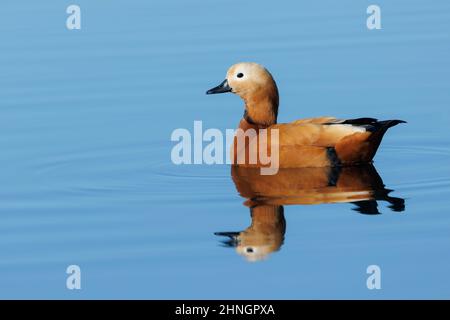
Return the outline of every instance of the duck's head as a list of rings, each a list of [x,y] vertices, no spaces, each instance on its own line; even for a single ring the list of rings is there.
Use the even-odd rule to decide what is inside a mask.
[[[230,67],[226,75],[226,79],[222,83],[206,92],[208,94],[213,94],[231,92],[240,96],[245,102],[246,111],[243,116],[248,122],[266,126],[276,123],[279,99],[277,86],[272,76],[266,68],[256,63],[248,62],[236,64]]]

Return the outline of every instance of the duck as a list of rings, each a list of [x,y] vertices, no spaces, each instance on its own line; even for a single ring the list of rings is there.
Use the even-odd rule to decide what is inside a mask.
[[[277,134],[277,144],[268,140],[268,153],[271,153],[275,145],[278,151],[278,168],[324,167],[347,166],[371,163],[387,130],[406,121],[400,120],[383,120],[367,117],[351,119],[341,119],[330,116],[325,116],[296,120],[289,123],[277,123],[279,104],[279,94],[277,85],[271,73],[262,65],[252,62],[242,62],[232,65],[227,71],[225,80],[215,87],[208,90],[206,94],[232,93],[238,95],[244,102],[245,106],[243,116],[239,123],[237,131],[244,134],[250,130],[257,133],[253,136],[249,135],[244,144],[239,145],[238,135],[236,133],[231,152],[231,158],[233,165],[248,167],[249,166],[257,167],[265,165],[260,159],[258,148],[252,148],[252,139],[256,139],[254,145],[259,146],[263,132],[268,135],[276,128]],[[248,161],[255,152],[256,162]],[[239,157],[244,157],[245,161],[238,162]]]

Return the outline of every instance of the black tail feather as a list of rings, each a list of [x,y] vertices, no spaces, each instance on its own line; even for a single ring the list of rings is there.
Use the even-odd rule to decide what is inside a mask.
[[[396,120],[387,120],[379,121],[375,118],[358,118],[354,119],[349,119],[341,121],[328,123],[329,125],[346,124],[363,127],[367,130],[371,132],[380,131],[380,128],[383,133],[389,128],[401,123],[406,123],[406,121],[400,120],[394,119]]]

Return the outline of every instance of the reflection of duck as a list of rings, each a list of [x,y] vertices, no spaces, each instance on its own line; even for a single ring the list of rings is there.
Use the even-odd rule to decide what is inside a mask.
[[[263,67],[255,63],[240,63],[234,65],[228,70],[226,78],[220,85],[207,91],[208,94],[232,92],[240,96],[245,102],[245,113],[238,127],[247,133],[253,130],[259,134],[259,129],[278,130],[279,135],[278,144],[268,139],[267,150],[272,150],[272,146],[277,146],[279,153],[279,167],[286,168],[335,166],[368,163],[372,160],[386,131],[391,127],[405,121],[395,120],[378,121],[372,118],[362,118],[346,120],[342,120],[331,117],[324,117],[299,120],[286,124],[277,124],[278,106],[279,100],[277,86],[271,74]],[[256,148],[252,149],[253,144],[246,141],[244,145],[239,145],[235,140],[233,164],[239,163],[244,166],[255,163],[259,166],[267,162],[258,157],[259,152]],[[238,159],[248,159],[250,155],[259,161],[244,160],[241,164]],[[251,139],[260,139],[258,134]]]
[[[283,243],[286,226],[285,222],[283,205],[291,205],[295,204],[306,205],[329,203],[351,203],[356,206],[354,210],[364,214],[379,214],[377,201],[387,201],[392,211],[400,212],[405,209],[404,199],[392,197],[388,194],[393,190],[386,189],[381,178],[373,165],[337,168],[327,167],[315,168],[282,169],[275,175],[261,175],[258,169],[232,166],[232,177],[239,194],[248,200],[244,204],[250,208],[252,223],[246,230],[239,232],[217,232],[216,235],[229,237],[231,239],[224,243],[230,246],[235,246],[238,253],[243,255],[250,261],[261,260],[271,253],[278,250]]]

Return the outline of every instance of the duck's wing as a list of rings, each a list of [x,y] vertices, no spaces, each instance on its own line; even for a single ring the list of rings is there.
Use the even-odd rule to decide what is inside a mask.
[[[351,120],[344,120],[331,117],[322,117],[320,118],[314,118],[298,120],[291,123],[274,125],[270,128],[279,130],[280,146],[289,146],[294,145],[318,147],[334,147],[339,141],[348,136],[358,133],[367,133],[366,122],[362,125],[350,123]]]
[[[372,161],[385,133],[388,129],[401,123],[407,123],[402,120],[390,120],[378,121],[377,119],[367,118],[361,118],[359,119],[354,119],[346,120],[341,124],[345,125],[349,125],[355,128],[363,128],[365,131],[361,133],[357,133],[347,136],[336,142],[334,148],[338,157],[342,163],[363,163]],[[333,124],[328,126],[334,126]]]
[[[271,127],[279,129],[280,158],[294,167],[297,161],[297,156],[302,156],[302,164],[307,157],[318,166],[327,165],[352,164],[370,162],[375,154],[383,136],[387,129],[405,121],[399,120],[395,120],[379,121],[373,118],[343,119],[339,119],[331,117],[321,117],[308,119],[298,120],[291,123],[275,125]]]

